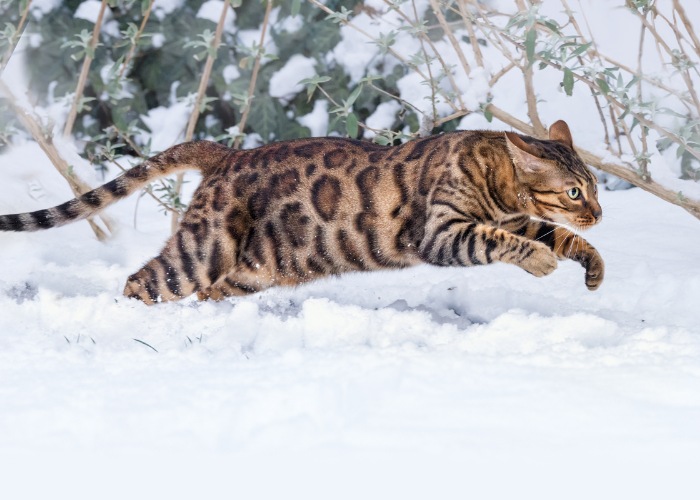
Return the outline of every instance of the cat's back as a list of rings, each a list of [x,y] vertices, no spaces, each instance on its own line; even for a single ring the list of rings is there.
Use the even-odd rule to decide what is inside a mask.
[[[332,172],[337,175],[350,174],[363,165],[380,162],[396,148],[389,146],[383,146],[367,141],[336,137],[321,137],[289,140],[272,143],[252,149],[235,151],[227,162],[225,173],[232,176],[245,171],[258,171],[260,175],[271,176],[292,168],[303,171],[304,176],[308,177],[323,171]]]

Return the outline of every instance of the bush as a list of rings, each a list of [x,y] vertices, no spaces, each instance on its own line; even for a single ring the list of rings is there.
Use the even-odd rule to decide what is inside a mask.
[[[124,155],[146,156],[183,140],[206,138],[249,147],[275,140],[331,134],[370,138],[384,145],[460,127],[485,126],[494,118],[531,135],[545,136],[540,97],[566,95],[596,111],[588,117],[605,146],[592,151],[578,148],[587,162],[642,187],[699,215],[700,204],[673,186],[657,183],[655,167],[672,151],[678,157],[675,176],[696,181],[700,176],[700,104],[694,90],[700,48],[687,15],[678,1],[661,12],[651,0],[626,0],[629,26],[640,29],[639,52],[633,61],[618,62],[607,56],[585,28],[587,19],[563,1],[553,13],[518,0],[510,12],[498,13],[488,0],[452,1],[425,0],[311,1],[238,1],[66,0],[45,13],[42,6],[0,0],[0,14],[8,21],[0,42],[0,53],[10,54],[21,27],[22,14],[29,9],[29,22],[20,48],[38,106],[60,110],[58,122],[68,121],[64,129],[78,142],[86,156],[100,169]],[[0,107],[0,142],[10,143],[21,131],[5,101]],[[163,183],[159,196],[170,209],[181,210],[178,183]],[[647,62],[650,43],[659,49],[659,59],[652,70]],[[93,40],[100,7],[105,6],[104,17]],[[81,87],[78,76],[85,69],[85,86]],[[72,126],[71,112],[78,117]]]

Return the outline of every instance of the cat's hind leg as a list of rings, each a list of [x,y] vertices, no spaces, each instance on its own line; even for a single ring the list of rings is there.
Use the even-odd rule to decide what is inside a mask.
[[[183,225],[177,233],[170,238],[160,255],[152,259],[139,270],[128,278],[124,291],[124,296],[141,300],[148,305],[160,302],[173,301],[186,297],[197,291],[206,289],[221,276],[227,274],[232,267],[235,253],[235,242],[225,238],[193,238],[191,225]]]
[[[200,300],[213,300],[218,301],[227,297],[242,296],[258,292],[277,284],[272,276],[263,269],[256,271],[251,271],[237,268],[222,276],[210,286],[199,291],[197,295]]]

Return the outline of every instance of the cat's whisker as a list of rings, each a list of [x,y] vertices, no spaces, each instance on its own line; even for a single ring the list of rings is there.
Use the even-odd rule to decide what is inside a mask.
[[[541,218],[534,216],[530,216],[530,219],[533,220],[546,223],[547,224],[563,228],[574,234],[578,234],[580,228],[574,229],[570,225],[554,221]]]
[[[571,259],[572,253],[575,255],[577,254],[581,238],[576,234],[575,234],[572,242],[569,248],[569,252],[568,253],[567,258]],[[574,241],[576,245],[575,250],[574,248]]]
[[[553,228],[553,229],[544,234],[537,238],[535,238],[535,241],[538,241],[547,236],[551,234],[556,231],[556,228]]]

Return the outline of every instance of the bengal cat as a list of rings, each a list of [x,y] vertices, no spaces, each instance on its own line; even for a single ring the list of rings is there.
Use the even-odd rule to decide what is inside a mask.
[[[601,221],[602,211],[597,199],[596,179],[574,150],[569,128],[563,120],[552,124],[547,141],[508,132],[460,131],[427,137],[396,146],[381,146],[368,142],[339,138],[311,138],[276,143],[249,150],[236,150],[208,141],[185,143],[164,151],[102,186],[56,207],[29,213],[0,216],[0,231],[32,231],[58,226],[88,217],[160,177],[187,169],[199,169],[203,177],[178,230],[166,244],[162,252],[127,280],[124,294],[149,304],[183,298],[196,292],[201,300],[254,293],[275,285],[296,285],[321,277],[355,271],[405,267],[425,263],[441,266],[471,266],[499,261],[514,264],[538,277],[554,272],[558,258],[571,258],[585,267],[585,284],[595,291],[603,280],[604,262],[590,243],[561,225],[584,229]]]

